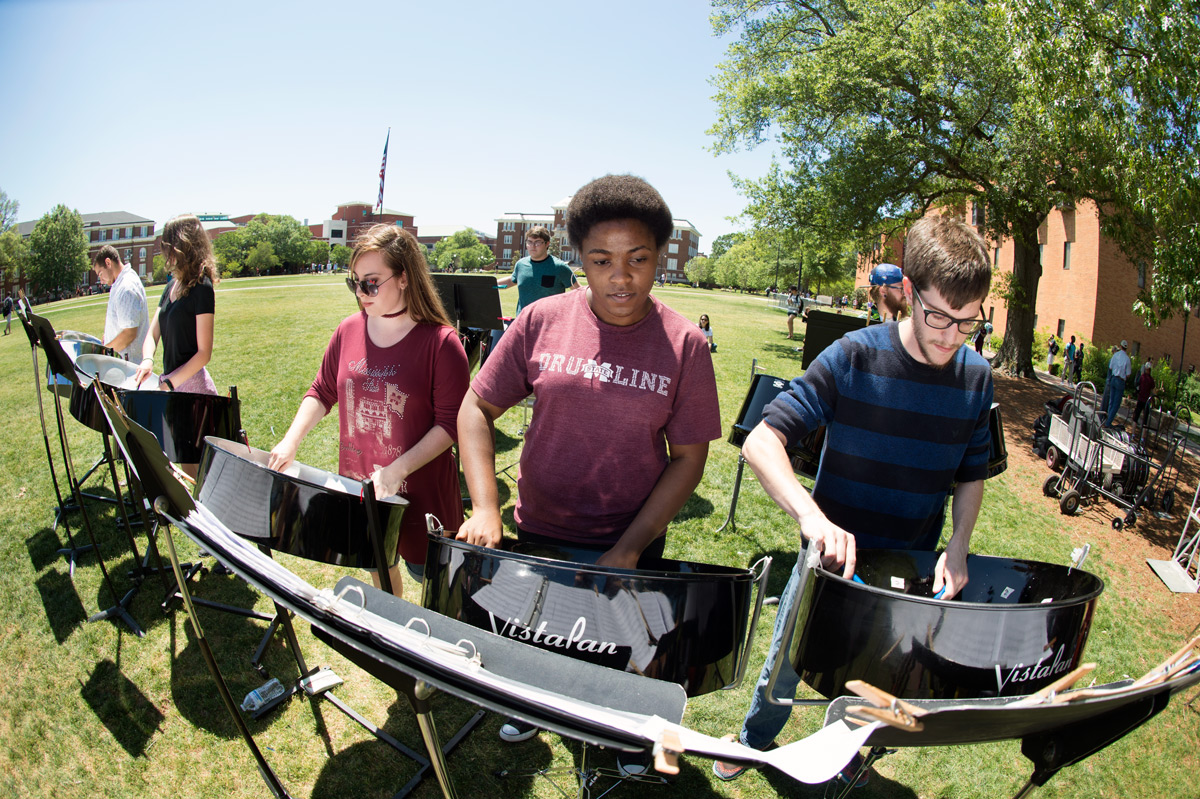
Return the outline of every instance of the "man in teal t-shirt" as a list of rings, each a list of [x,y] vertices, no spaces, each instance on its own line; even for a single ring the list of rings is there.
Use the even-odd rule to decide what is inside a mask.
[[[512,275],[497,280],[498,287],[503,288],[516,284],[518,289],[518,302],[515,313],[519,314],[521,310],[536,301],[551,296],[579,287],[574,274],[567,263],[549,254],[550,232],[544,226],[537,226],[528,231],[525,240],[528,256],[519,260],[514,266]]]

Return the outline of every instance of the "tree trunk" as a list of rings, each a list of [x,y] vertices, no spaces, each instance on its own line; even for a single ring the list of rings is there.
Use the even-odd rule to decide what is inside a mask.
[[[1014,266],[1007,299],[1007,316],[1005,337],[992,365],[1014,376],[1036,379],[1032,357],[1035,309],[1038,286],[1042,272],[1037,234],[1042,217],[1031,216],[1014,225]]]

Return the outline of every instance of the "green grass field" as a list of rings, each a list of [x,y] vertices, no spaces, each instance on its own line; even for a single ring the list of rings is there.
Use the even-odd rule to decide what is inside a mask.
[[[147,580],[131,609],[148,634],[140,639],[112,622],[86,624],[88,614],[112,604],[94,557],[84,556],[72,580],[56,551],[66,533],[51,530],[53,498],[38,421],[28,341],[14,319],[13,335],[0,339],[0,505],[7,520],[0,542],[0,654],[12,678],[0,706],[0,794],[25,797],[261,797],[269,794],[213,687],[194,636],[182,613],[161,614],[158,583]],[[210,368],[218,386],[238,386],[243,420],[252,445],[269,450],[287,428],[335,325],[355,307],[340,277],[305,276],[224,281],[218,288],[215,353]],[[259,744],[291,794],[298,797],[391,797],[416,770],[329,705],[296,699],[276,715],[249,724]],[[704,479],[670,530],[667,556],[744,567],[766,553],[775,557],[769,593],[779,593],[795,558],[797,532],[746,472],[734,528],[716,532],[728,510],[737,462],[736,447],[714,441]],[[1036,792],[1041,797],[1131,797],[1194,796],[1200,716],[1176,700],[1159,718],[1079,765],[1065,770]],[[714,359],[725,431],[740,409],[755,358],[766,373],[790,378],[800,371],[799,341],[784,340],[784,316],[761,297],[672,287],[655,290],[658,298],[690,319],[710,315],[719,347]],[[1015,795],[1031,771],[1016,741],[968,747],[905,749],[882,760],[870,785],[853,795],[863,797],[993,797]],[[1175,648],[1187,632],[1144,597],[1151,577],[1118,567],[1100,551],[1087,565],[1106,582],[1087,649],[1100,681],[1140,674]],[[495,735],[503,720],[490,715],[448,761],[462,797],[558,797],[558,789],[540,778],[494,774],[573,764],[579,746],[547,732],[524,744],[502,744]],[[1037,495],[1043,474],[1012,468],[988,484],[973,551],[1065,563],[1075,542],[1058,524],[1054,505],[1019,498]],[[309,665],[328,664],[347,681],[337,693],[370,719],[418,750],[421,741],[413,715],[395,694],[316,641],[302,623],[297,629]],[[684,757],[682,774],[665,787],[625,786],[613,795],[773,797],[821,797],[822,786],[802,786],[772,772],[750,772],[728,785],[712,777],[708,760]],[[265,624],[203,609],[200,618],[236,699],[263,681],[248,663]],[[684,723],[714,736],[737,731],[769,639],[775,609],[767,608],[754,644],[747,680],[741,687],[690,701]],[[106,297],[93,297],[36,308],[60,330],[102,331]],[[123,594],[132,558],[109,505],[91,513],[109,569]],[[234,577],[208,574],[194,588],[196,595],[269,611],[270,603]],[[336,420],[327,419],[307,438],[298,458],[320,468],[336,470]],[[100,454],[100,436],[67,419],[76,464],[86,468]],[[499,420],[498,467],[517,461],[519,407]],[[471,706],[442,695],[434,713],[444,738],[474,711]],[[331,587],[344,571],[284,557],[286,564],[318,587]],[[810,708],[795,711],[783,740],[793,740],[819,729],[824,712]],[[267,651],[266,665],[283,680],[297,676],[291,657],[278,638]],[[1006,431],[1009,449],[1027,446],[1026,431]],[[510,481],[500,490],[509,520],[516,489]],[[111,495],[108,479],[92,479],[88,490]],[[413,795],[438,796],[437,784],[428,779]],[[185,556],[195,557],[194,545],[176,535]],[[500,294],[510,314],[517,294]],[[410,580],[405,592],[414,602],[420,594]],[[71,528],[82,538],[76,515]]]

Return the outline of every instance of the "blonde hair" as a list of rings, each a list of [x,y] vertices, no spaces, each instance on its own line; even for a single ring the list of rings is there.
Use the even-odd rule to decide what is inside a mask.
[[[352,271],[360,257],[371,252],[378,252],[395,276],[408,274],[408,285],[405,295],[409,315],[416,323],[453,326],[432,280],[422,248],[411,233],[395,225],[377,224],[362,233],[356,241],[350,265]]]

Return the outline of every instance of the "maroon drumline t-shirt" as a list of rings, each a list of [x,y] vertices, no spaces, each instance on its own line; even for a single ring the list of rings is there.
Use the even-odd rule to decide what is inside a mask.
[[[366,328],[366,314],[362,311],[344,320],[336,330],[326,350],[318,374],[306,396],[315,397],[330,411],[336,403],[339,411],[339,474],[358,480],[365,479],[376,469],[390,464],[406,450],[416,445],[433,426],[441,427],[457,442],[457,413],[470,379],[466,354],[453,327],[419,324],[394,346],[381,348],[370,342]],[[455,458],[449,448],[410,476],[397,492],[410,502],[402,520],[400,549],[403,559],[414,564],[424,564],[426,551],[425,513],[432,513],[449,529],[458,529],[464,517]]]
[[[587,302],[587,290],[542,299],[525,308],[505,333],[471,386],[484,401],[507,408],[533,393],[536,401],[520,461],[515,519],[518,527],[529,532],[579,543],[611,544],[617,541],[640,510],[669,462],[667,444],[689,445],[712,441],[722,434],[713,366],[705,338],[697,326],[651,297],[653,307],[647,316],[632,326],[612,326],[597,319]]]

